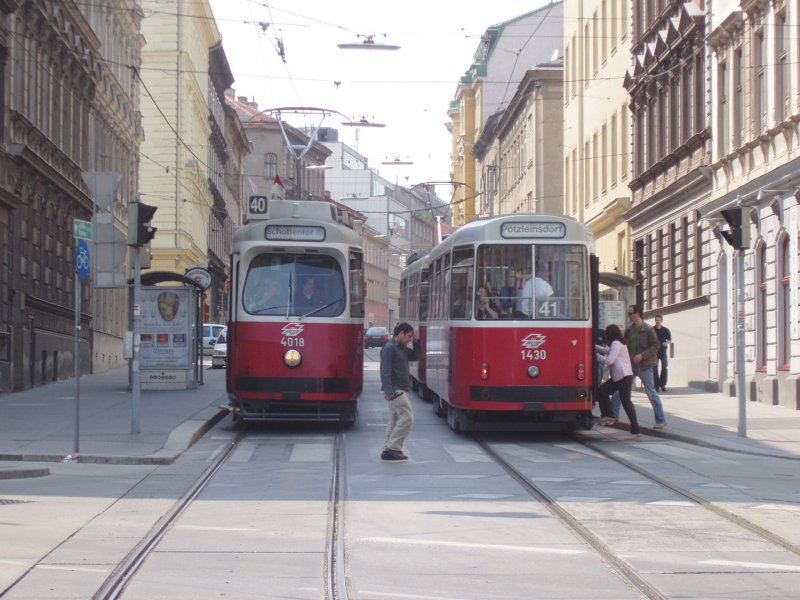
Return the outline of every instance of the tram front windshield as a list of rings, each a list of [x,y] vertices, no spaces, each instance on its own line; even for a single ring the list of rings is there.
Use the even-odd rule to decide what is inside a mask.
[[[590,303],[589,298],[590,283],[586,247],[579,245],[538,245],[483,245],[478,247],[476,266],[476,290],[481,288],[493,310],[489,314],[497,313],[499,319],[532,320],[584,320],[589,318]]]
[[[246,312],[253,315],[276,316],[298,316],[331,317],[341,315],[346,307],[346,293],[341,268],[338,262],[331,256],[320,255],[264,253],[256,257],[251,263],[247,272],[243,292],[243,304]]]

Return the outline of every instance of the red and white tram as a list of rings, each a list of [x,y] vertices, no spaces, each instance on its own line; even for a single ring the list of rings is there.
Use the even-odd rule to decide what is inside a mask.
[[[594,255],[594,238],[585,226],[570,218],[541,214],[520,214],[476,220],[461,227],[421,259],[405,268],[402,283],[401,318],[418,321],[420,330],[426,329],[421,349],[425,357],[423,378],[416,376],[423,396],[431,399],[437,414],[445,415],[453,430],[525,429],[534,430],[557,430],[592,427],[593,341],[597,261]],[[427,316],[421,311],[425,301],[421,274],[427,272]]]
[[[357,399],[363,388],[363,353],[364,291],[362,243],[358,224],[353,224],[331,204],[325,202],[268,200],[263,197],[252,197],[248,209],[248,223],[237,230],[233,236],[227,341],[228,357],[226,384],[233,419],[268,421],[304,420],[354,422],[357,412]]]
[[[408,259],[407,266],[403,273],[400,292],[402,303],[401,311],[403,320],[412,325],[418,334],[419,343],[423,349],[426,345],[427,333],[427,324],[430,278],[430,267],[426,260],[427,254],[413,254]],[[420,353],[419,360],[409,363],[413,387],[427,400],[426,375],[427,358],[424,353]]]

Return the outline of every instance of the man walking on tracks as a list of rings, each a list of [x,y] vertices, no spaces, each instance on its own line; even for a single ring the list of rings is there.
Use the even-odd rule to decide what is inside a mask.
[[[393,339],[382,348],[380,363],[381,388],[389,405],[389,419],[386,431],[386,439],[381,457],[382,460],[404,460],[408,458],[402,451],[403,444],[410,431],[414,421],[413,410],[408,395],[410,388],[410,380],[409,361],[416,361],[419,356],[418,338],[410,324],[401,321],[393,330]],[[413,341],[415,345],[411,349],[406,346]]]

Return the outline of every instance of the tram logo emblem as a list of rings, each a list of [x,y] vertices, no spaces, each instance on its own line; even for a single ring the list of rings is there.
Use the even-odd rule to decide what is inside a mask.
[[[281,331],[283,335],[291,337],[295,337],[304,331],[304,327],[302,323],[289,323],[283,327]]]
[[[546,336],[538,333],[532,333],[522,339],[521,344],[523,348],[530,349],[534,349],[538,348],[543,345],[546,341]]]

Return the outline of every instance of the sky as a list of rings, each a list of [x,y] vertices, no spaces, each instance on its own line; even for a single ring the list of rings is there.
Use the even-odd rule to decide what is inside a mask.
[[[447,111],[460,77],[468,70],[482,34],[489,27],[549,4],[545,0],[467,3],[462,0],[408,0],[384,3],[377,0],[278,0],[210,0],[235,80],[235,93],[257,103],[259,108],[314,107],[332,111],[325,116],[282,111],[282,118],[295,127],[333,127],[339,130],[339,140],[367,157],[370,166],[387,179],[408,187],[424,182],[449,181],[451,137],[445,126],[449,120]],[[398,50],[348,50],[338,48],[338,44],[361,43],[369,35],[377,43],[400,45]],[[341,126],[342,122],[363,120],[385,124],[384,129]],[[414,163],[401,166],[380,164],[397,159]],[[436,189],[440,197],[448,197],[450,190]]]

